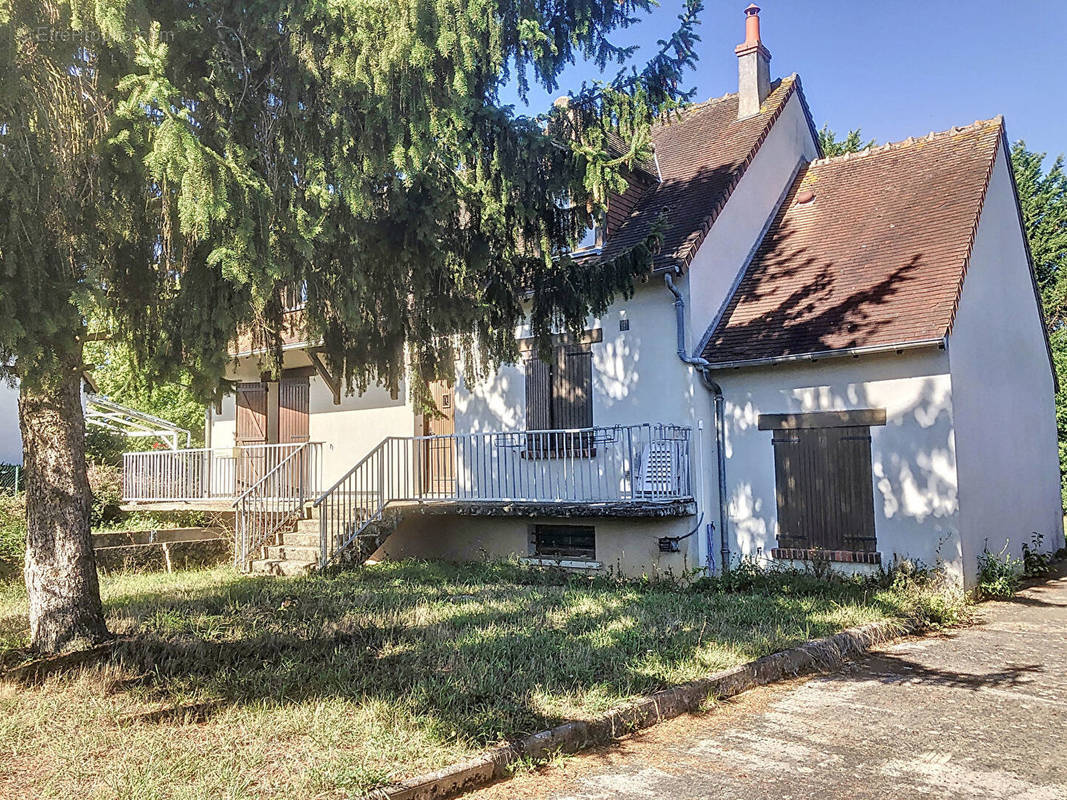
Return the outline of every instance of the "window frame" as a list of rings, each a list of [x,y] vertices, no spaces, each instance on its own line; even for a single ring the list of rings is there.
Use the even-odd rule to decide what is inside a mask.
[[[529,558],[534,559],[562,562],[574,561],[588,563],[597,561],[596,552],[596,527],[591,525],[578,525],[554,523],[537,523],[529,526]],[[561,537],[572,536],[590,537],[588,547],[561,545],[551,546],[544,550],[540,538],[553,534]],[[560,552],[550,552],[555,549]]]
[[[603,249],[605,241],[606,225],[606,213],[599,214],[591,212],[587,215],[592,218],[593,222],[592,226],[586,226],[586,231],[573,247],[562,247],[557,255],[569,255],[574,256],[592,254],[598,252]],[[557,204],[560,210],[576,213],[578,206],[569,195]],[[587,244],[586,240],[592,233],[593,240],[592,244]]]

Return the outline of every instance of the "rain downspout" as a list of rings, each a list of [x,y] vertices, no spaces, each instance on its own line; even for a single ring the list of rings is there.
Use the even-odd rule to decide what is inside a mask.
[[[710,377],[708,369],[711,365],[705,359],[690,356],[685,345],[685,302],[681,293],[674,284],[671,274],[666,272],[664,276],[666,288],[673,294],[676,319],[677,353],[680,360],[697,368],[700,374],[703,385],[713,394],[714,402],[715,432],[717,462],[719,505],[719,529],[722,571],[729,571],[730,551],[727,527],[726,483],[725,430],[725,412],[723,392],[719,384]]]

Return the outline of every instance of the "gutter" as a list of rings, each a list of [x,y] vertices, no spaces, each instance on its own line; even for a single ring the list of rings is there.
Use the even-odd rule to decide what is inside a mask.
[[[855,357],[883,353],[898,353],[908,350],[936,347],[945,350],[947,336],[910,342],[865,346],[761,358],[711,363],[701,359],[709,370],[722,370],[802,362],[813,362],[825,359],[850,356]]]
[[[673,294],[676,319],[677,355],[682,362],[697,368],[701,376],[701,383],[713,394],[714,402],[715,432],[717,462],[719,505],[719,528],[721,563],[722,573],[729,570],[730,551],[727,524],[726,492],[725,423],[724,397],[720,385],[708,375],[709,362],[702,358],[689,356],[685,344],[685,302],[681,292],[675,287],[671,273],[667,271],[664,275],[665,286]]]

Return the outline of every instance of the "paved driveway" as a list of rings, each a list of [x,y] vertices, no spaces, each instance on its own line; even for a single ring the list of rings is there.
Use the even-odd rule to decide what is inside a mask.
[[[885,647],[835,674],[754,690],[708,714],[679,718],[611,747],[563,761],[561,765],[467,795],[478,800],[541,798],[556,800],[607,800],[617,798],[711,798],[785,800],[807,798],[889,799],[962,798],[970,800],[1067,800],[1067,576],[1025,591],[1015,602],[982,605],[978,624],[941,637],[911,640]]]

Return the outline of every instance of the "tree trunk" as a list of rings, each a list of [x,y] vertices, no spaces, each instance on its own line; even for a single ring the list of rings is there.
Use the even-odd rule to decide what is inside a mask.
[[[43,655],[95,645],[109,638],[104,618],[89,524],[90,493],[85,462],[85,422],[81,399],[81,372],[68,366],[63,376],[41,386],[20,384],[19,410],[26,474],[27,547],[24,574],[29,600],[29,618],[32,647]]]

